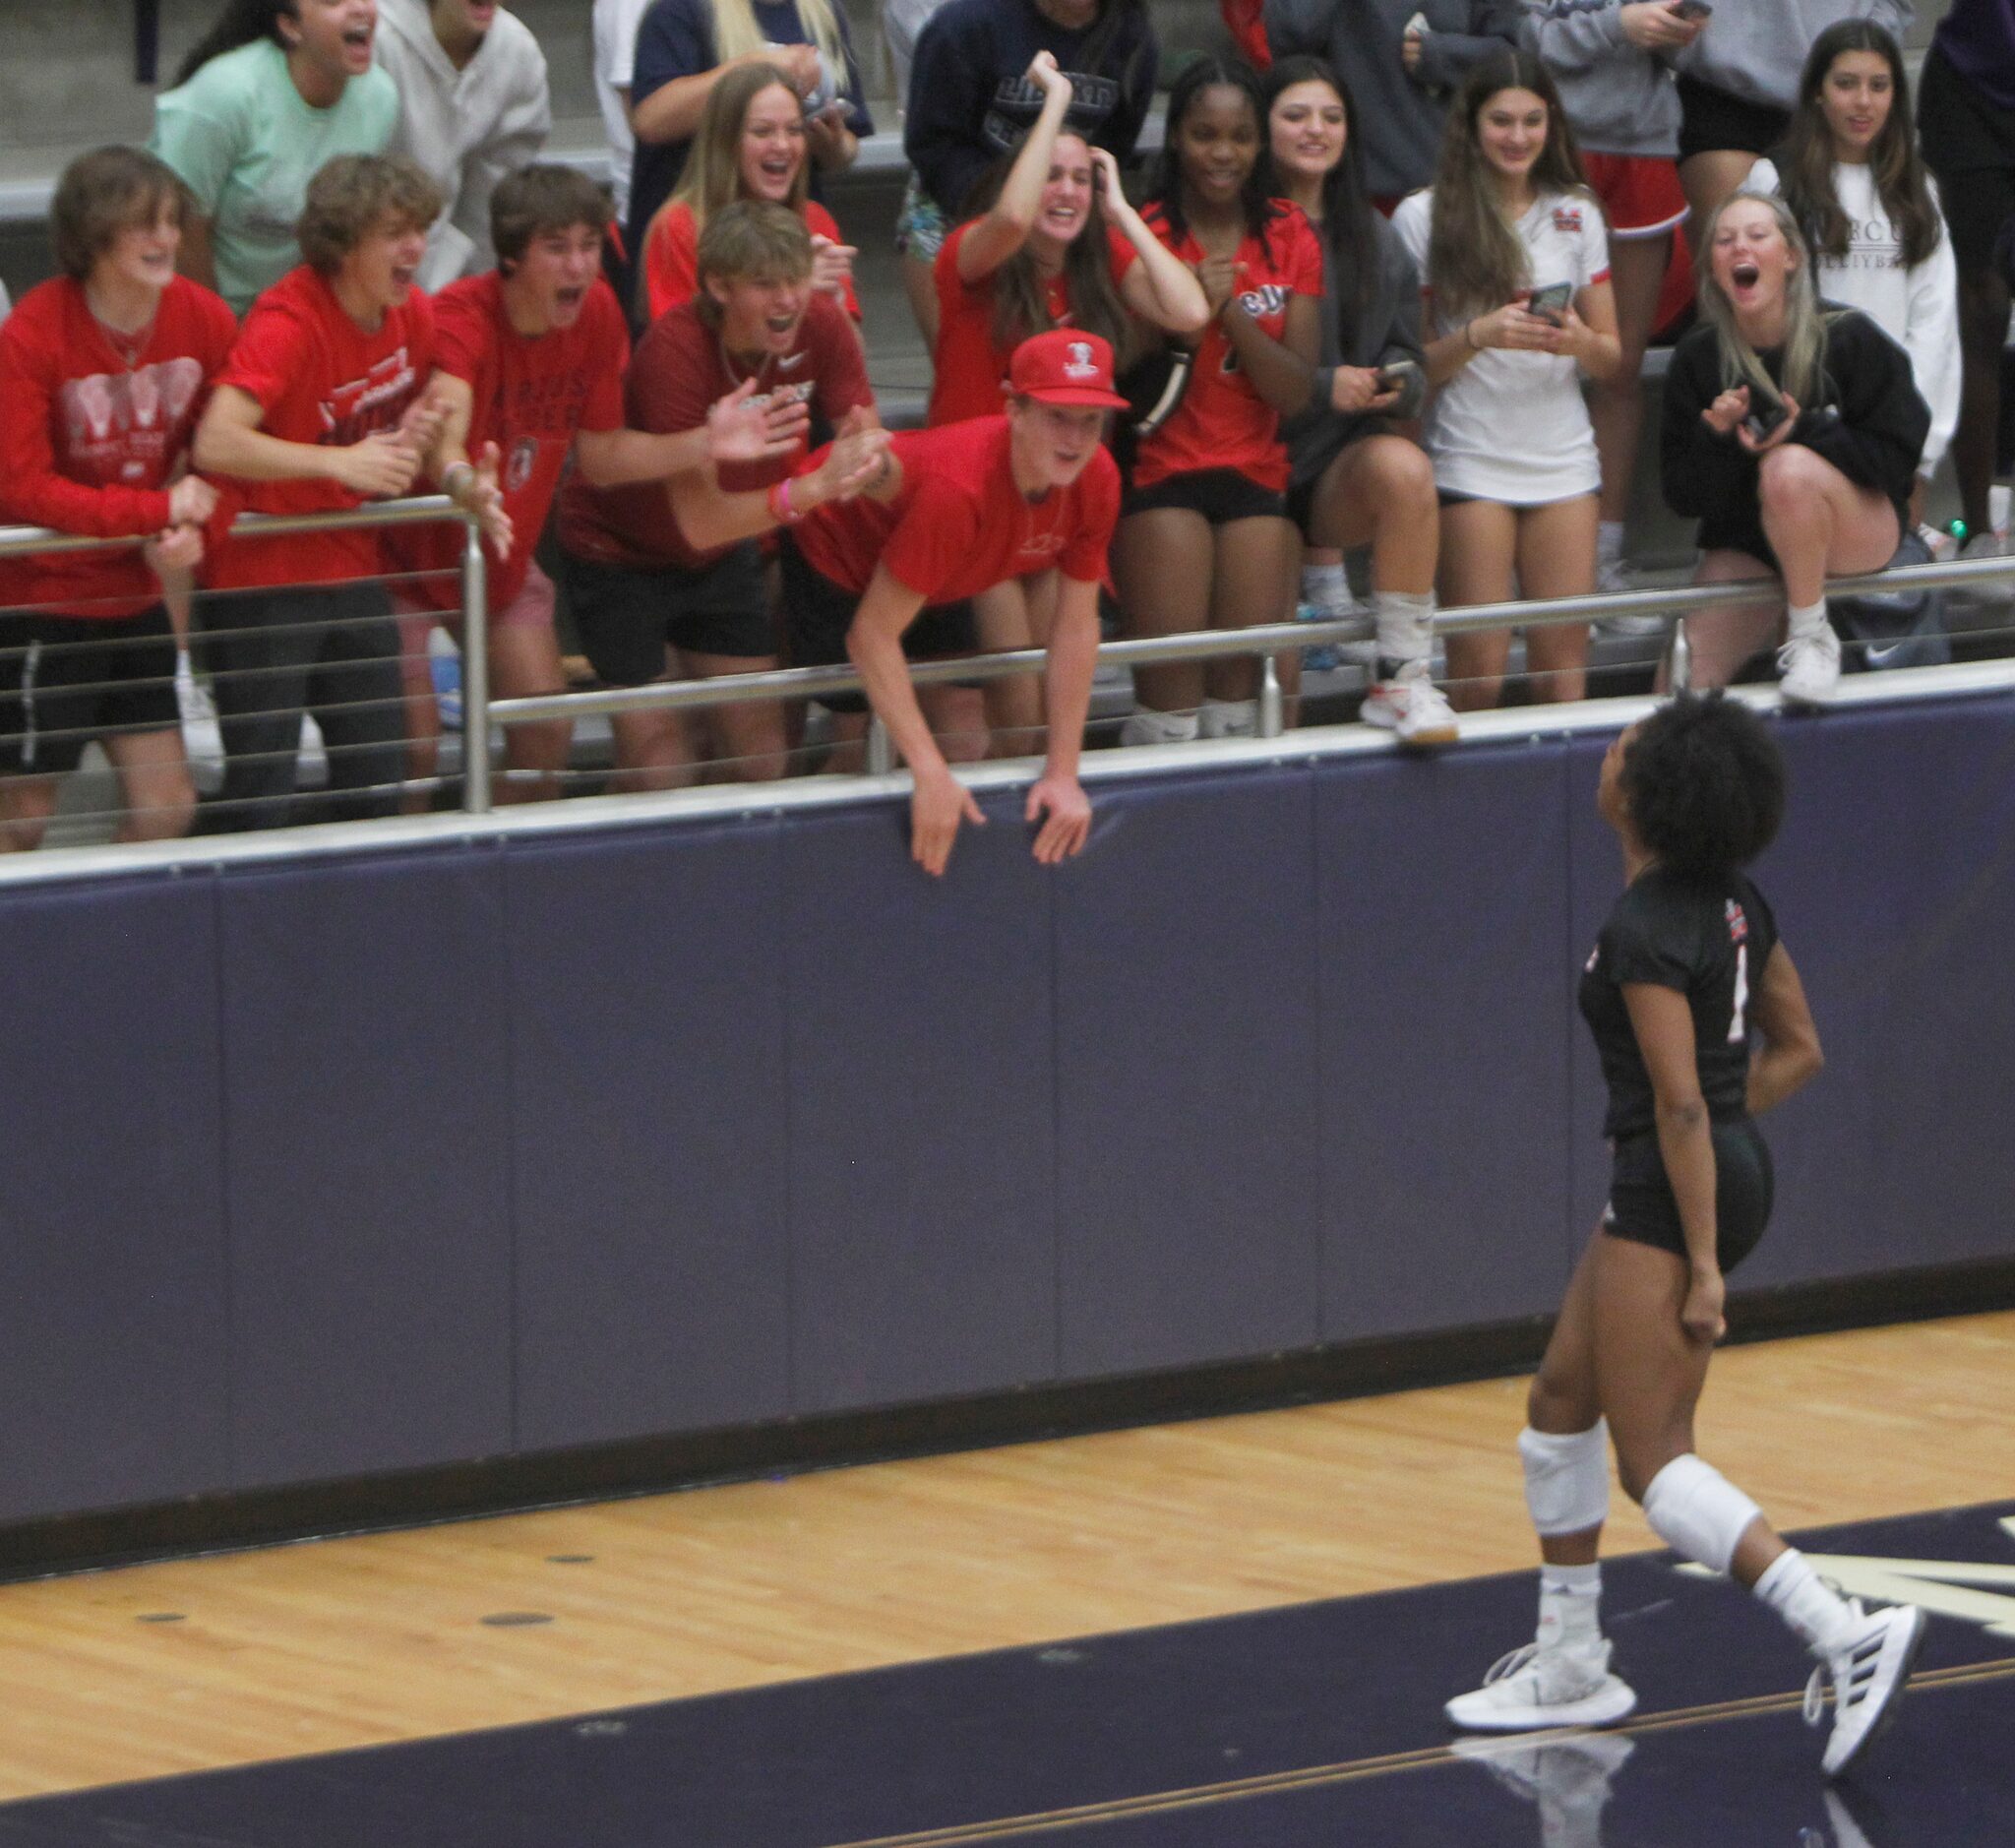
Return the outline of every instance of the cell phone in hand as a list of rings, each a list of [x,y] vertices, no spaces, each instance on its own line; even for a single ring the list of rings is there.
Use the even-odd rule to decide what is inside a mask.
[[[1750,397],[1750,410],[1743,420],[1742,427],[1757,443],[1766,440],[1786,419],[1788,412],[1782,400],[1752,385],[1749,389]]]
[[[1557,327],[1562,325],[1573,293],[1573,283],[1562,281],[1535,288],[1530,292],[1527,305],[1529,313]]]
[[[1376,391],[1382,394],[1404,389],[1408,382],[1419,374],[1419,368],[1413,361],[1400,361],[1380,367],[1375,374]]]
[[[1674,10],[1676,17],[1685,22],[1704,21],[1712,15],[1713,7],[1708,0],[1678,0]]]

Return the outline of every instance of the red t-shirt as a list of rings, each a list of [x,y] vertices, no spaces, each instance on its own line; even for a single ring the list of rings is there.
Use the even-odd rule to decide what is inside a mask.
[[[1120,502],[1119,470],[1109,452],[1100,446],[1076,482],[1031,505],[1016,488],[1011,473],[1008,419],[998,415],[892,436],[891,447],[903,468],[902,485],[886,506],[865,496],[821,507],[791,529],[804,559],[833,584],[857,595],[865,590],[879,564],[930,605],[959,601],[1003,583],[1056,567],[1077,582],[1101,582]],[[823,451],[804,465],[807,472],[824,459]]]
[[[1006,402],[1005,383],[1013,347],[997,341],[994,325],[995,295],[993,275],[971,285],[959,276],[956,253],[976,220],[957,226],[944,241],[933,269],[940,313],[939,331],[934,352],[934,382],[926,419],[931,426],[999,414]],[[1047,280],[1046,305],[1054,326],[1071,326],[1072,310],[1067,277],[1062,272]],[[1117,286],[1138,258],[1130,240],[1110,226],[1107,231],[1113,281]]]
[[[138,349],[123,350],[92,314],[83,284],[62,277],[31,288],[0,329],[0,504],[7,520],[92,536],[153,535],[169,522],[167,480],[188,447],[214,378],[230,350],[238,326],[226,303],[211,291],[179,276],[169,282]],[[21,598],[63,613],[101,619],[128,619],[161,600],[158,584],[137,549],[20,560],[9,588]]]
[[[655,322],[639,343],[625,386],[627,424],[657,435],[688,431],[704,425],[709,407],[748,376],[726,356],[720,338],[690,301]],[[609,489],[592,489],[576,472],[562,492],[558,529],[563,547],[580,557],[636,569],[697,569],[719,559],[727,548],[702,552],[688,544],[671,512],[664,482],[649,482]],[[843,311],[828,296],[815,295],[809,303],[789,352],[766,358],[758,376],[763,389],[756,402],[784,397],[810,402],[815,418],[836,425],[850,410],[875,403],[860,343]],[[765,489],[793,472],[803,449],[765,462],[726,464],[717,470],[718,486],[727,493]]]
[[[1283,492],[1289,480],[1289,461],[1278,435],[1279,414],[1261,399],[1243,373],[1222,323],[1214,318],[1203,334],[1184,399],[1165,424],[1139,445],[1132,483],[1141,489],[1176,475],[1211,469],[1232,468],[1265,488]],[[1289,300],[1295,295],[1320,296],[1323,287],[1321,245],[1298,206],[1278,200],[1264,237],[1248,234],[1234,260],[1245,267],[1240,302],[1262,332],[1278,341],[1284,333]],[[1175,240],[1159,208],[1150,208],[1145,218],[1160,239],[1184,262],[1200,266],[1206,255],[1191,231]]]
[[[434,365],[435,334],[431,303],[416,289],[401,306],[388,310],[380,329],[367,332],[350,319],[322,276],[302,265],[255,300],[216,384],[236,388],[260,402],[265,433],[289,442],[337,448],[353,445],[374,431],[394,429],[426,385]],[[379,529],[355,529],[273,539],[235,538],[220,550],[211,576],[219,587],[333,583],[377,575],[383,568]],[[290,516],[357,508],[362,500],[332,479],[236,483],[247,510]]]
[[[646,235],[643,264],[648,315],[655,322],[671,309],[689,302],[699,291],[698,261],[699,233],[691,207],[682,201],[669,204],[657,216]],[[807,199],[802,210],[808,231],[837,244],[845,243],[830,213],[819,201]],[[847,313],[858,323],[863,316],[851,277],[844,282],[843,301]]]
[[[523,585],[577,432],[623,428],[623,380],[630,347],[627,327],[614,291],[599,279],[592,285],[573,326],[537,336],[520,335],[510,325],[501,276],[491,273],[452,282],[434,297],[439,368],[470,385],[473,400],[466,450],[474,458],[489,441],[501,450],[506,508],[514,524],[514,549],[501,564],[490,551],[489,607],[500,610],[517,598]],[[402,587],[435,609],[453,610],[460,604],[459,581],[451,574],[460,558],[461,536],[453,526],[389,528],[387,548],[402,569],[429,573]]]

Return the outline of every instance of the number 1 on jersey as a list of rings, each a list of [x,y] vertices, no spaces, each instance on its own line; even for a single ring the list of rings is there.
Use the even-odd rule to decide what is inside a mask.
[[[1738,947],[1738,960],[1731,1024],[1727,1036],[1728,1044],[1739,1044],[1744,1042],[1746,1031],[1745,1016],[1748,1000],[1748,988],[1746,972],[1747,945],[1743,943]]]

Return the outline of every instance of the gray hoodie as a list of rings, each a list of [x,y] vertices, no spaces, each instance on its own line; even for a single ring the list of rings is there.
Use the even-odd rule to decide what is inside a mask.
[[[1886,29],[1901,41],[1911,25],[1916,0],[1722,0],[1691,46],[1677,56],[1675,66],[1681,74],[1738,97],[1787,110],[1793,106],[1804,58],[1814,38],[1827,28],[1846,19],[1865,19]]]
[[[1680,108],[1671,70],[1663,60],[1626,40],[1620,25],[1621,0],[1526,0],[1521,41],[1545,64],[1556,83],[1577,143],[1587,151],[1611,154],[1672,157],[1677,154]]]
[[[1355,107],[1364,183],[1374,197],[1396,198],[1433,182],[1449,94],[1490,51],[1517,42],[1520,0],[1264,0],[1263,23],[1274,57],[1309,53],[1325,59],[1349,88]],[[1419,74],[1408,74],[1401,59],[1401,41],[1407,23],[1417,13],[1429,24]]]

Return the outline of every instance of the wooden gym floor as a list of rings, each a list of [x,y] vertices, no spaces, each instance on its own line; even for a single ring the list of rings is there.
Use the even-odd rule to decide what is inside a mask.
[[[0,1588],[0,1800],[544,1718],[843,1671],[1514,1570],[1531,1562],[1511,1440],[1521,1420],[1522,1381],[1506,1380],[146,1567]],[[1760,1344],[1718,1356],[1702,1415],[1701,1448],[1787,1528],[1870,1518],[2005,1497],[2015,1479],[2015,1313]],[[1608,1550],[1624,1553],[1656,1544],[1619,1496]]]

